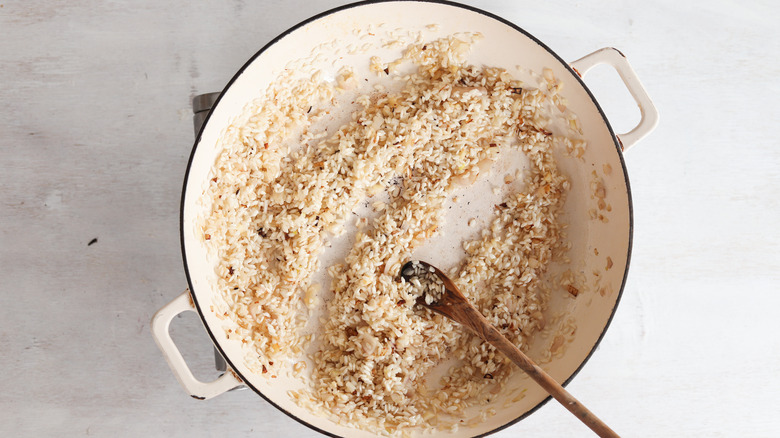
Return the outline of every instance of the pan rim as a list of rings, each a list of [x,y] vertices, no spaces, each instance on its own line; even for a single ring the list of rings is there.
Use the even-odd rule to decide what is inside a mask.
[[[499,16],[479,8],[446,0],[364,0],[336,7],[312,16],[289,28],[270,41],[254,54],[236,73],[225,86],[212,106],[212,110],[218,106],[224,94],[255,60],[272,46],[291,33],[310,23],[338,12],[362,6],[381,3],[403,3],[408,2],[440,4],[463,9],[480,14],[506,25],[526,36],[545,50],[567,69],[585,91],[597,109],[612,138],[623,172],[627,197],[629,226],[625,268],[614,306],[599,336],[591,349],[575,370],[561,385],[566,386],[575,378],[594,354],[610,326],[621,300],[627,280],[633,244],[633,230],[634,224],[632,194],[626,166],[620,142],[600,105],[577,72],[555,52],[535,37],[517,25]],[[318,427],[300,418],[274,402],[245,378],[226,354],[206,319],[196,294],[190,274],[186,251],[184,229],[184,212],[191,167],[203,133],[212,114],[210,110],[197,134],[188,161],[184,177],[179,214],[180,242],[184,269],[191,297],[197,312],[212,342],[232,370],[244,384],[277,409],[299,423],[326,436],[335,437],[339,436]],[[484,437],[513,426],[533,413],[550,401],[552,397],[548,396],[526,412],[514,419],[484,433],[473,436]]]

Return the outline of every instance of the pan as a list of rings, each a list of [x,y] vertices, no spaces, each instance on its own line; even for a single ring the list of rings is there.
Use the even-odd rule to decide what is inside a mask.
[[[152,320],[152,334],[178,381],[194,399],[208,399],[242,385],[251,389],[291,418],[319,432],[333,436],[370,436],[388,431],[358,429],[323,412],[316,413],[296,402],[291,394],[305,386],[307,371],[298,375],[280,373],[271,378],[247,361],[248,349],[230,330],[232,322],[219,312],[225,305],[216,279],[217,263],[205,242],[198,220],[205,208],[201,199],[213,174],[212,168],[221,151],[220,138],[247,106],[280,75],[291,72],[308,76],[319,70],[327,78],[336,78],[344,64],[356,65],[355,76],[366,79],[364,87],[375,87],[377,75],[371,74],[369,58],[378,54],[387,60],[402,53],[404,44],[387,44],[390,39],[409,42],[428,41],[464,33],[480,36],[467,56],[469,64],[502,67],[528,84],[554,77],[568,112],[577,116],[575,127],[588,147],[576,156],[561,157],[558,165],[571,183],[564,208],[569,244],[567,270],[576,280],[568,290],[551,295],[548,306],[549,333],[533,341],[530,350],[532,357],[547,357],[542,366],[558,381],[568,383],[586,363],[606,331],[620,301],[629,266],[632,245],[633,215],[630,190],[623,154],[653,130],[659,121],[655,107],[622,52],[613,48],[600,49],[573,62],[565,62],[547,46],[515,24],[484,11],[450,2],[391,1],[356,3],[330,10],[296,25],[263,47],[240,69],[223,90],[198,135],[187,166],[181,202],[181,246],[189,288],[157,313]],[[491,400],[488,418],[443,431],[452,436],[480,436],[496,432],[523,419],[549,400],[549,396],[519,371],[511,375],[504,388]],[[201,382],[193,376],[167,331],[174,316],[188,311],[197,312],[217,350],[223,355],[230,369],[215,381]],[[614,68],[641,110],[640,122],[628,133],[616,134],[582,77],[597,64],[606,64]],[[464,191],[465,208],[448,214],[447,221],[455,231],[448,238],[429,242],[415,255],[450,267],[458,262],[453,246],[466,236],[457,230],[469,230],[467,224],[475,212],[493,205],[486,192],[473,189]],[[324,254],[321,266],[326,267],[343,260],[342,253]],[[485,406],[468,408],[462,418],[472,418],[485,411]],[[336,123],[345,116],[335,106],[330,117]],[[563,343],[554,339],[565,326],[569,331]],[[415,428],[404,431],[414,436],[423,432]],[[555,354],[542,354],[556,343]]]

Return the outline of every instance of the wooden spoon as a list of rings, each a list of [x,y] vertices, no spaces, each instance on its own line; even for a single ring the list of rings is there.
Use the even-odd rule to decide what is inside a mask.
[[[439,269],[425,262],[419,261],[409,261],[401,269],[401,277],[408,281],[413,277],[420,275],[419,265],[433,273],[443,282],[444,290],[438,298],[427,304],[424,295],[418,298],[417,303],[429,309],[465,326],[486,342],[490,343],[509,358],[533,379],[554,398],[592,430],[601,437],[619,437],[616,433],[584,406],[551,377],[497,330],[463,295],[449,278]]]

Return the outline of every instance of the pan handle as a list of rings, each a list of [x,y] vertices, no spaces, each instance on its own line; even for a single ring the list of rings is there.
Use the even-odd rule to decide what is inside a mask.
[[[203,400],[211,398],[228,391],[244,383],[229,369],[213,382],[202,382],[195,378],[186,363],[183,357],[171,338],[169,330],[170,324],[174,317],[186,311],[196,311],[189,294],[189,290],[187,290],[158,311],[154,316],[151,323],[151,332],[156,343],[179,383],[184,387],[193,398]]]
[[[624,134],[619,134],[618,137],[625,151],[654,130],[658,123],[659,119],[658,111],[624,55],[618,49],[609,47],[600,49],[577,60],[570,63],[571,67],[582,77],[593,67],[600,64],[608,64],[616,70],[630,93],[639,107],[641,118],[636,127]]]

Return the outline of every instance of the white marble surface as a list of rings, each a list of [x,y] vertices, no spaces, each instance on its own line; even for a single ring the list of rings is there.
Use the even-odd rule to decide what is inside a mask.
[[[0,1],[0,351],[0,436],[314,436],[313,432],[284,416],[250,391],[233,392],[205,402],[190,399],[178,385],[148,333],[151,315],[185,288],[178,238],[178,206],[181,183],[192,138],[189,99],[196,93],[221,89],[234,72],[261,46],[294,23],[342,3],[337,1],[137,1]],[[780,5],[771,1],[598,1],[475,1],[467,2],[515,21],[570,61],[605,45],[624,50],[661,112],[659,129],[626,155],[634,199],[636,232],[629,280],[620,308],[600,348],[568,388],[624,436],[780,436],[780,317],[780,232],[780,158],[777,99],[780,94]],[[589,436],[588,430],[553,402],[498,436]],[[639,115],[613,74],[606,67],[587,78],[619,131],[629,127]],[[199,377],[214,376],[210,346],[197,318],[192,313],[174,322],[174,336]]]

